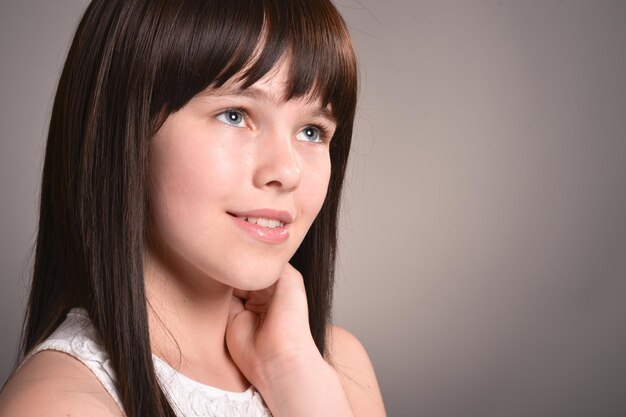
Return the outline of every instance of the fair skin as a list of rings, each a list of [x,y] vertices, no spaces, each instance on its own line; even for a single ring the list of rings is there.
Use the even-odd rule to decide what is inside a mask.
[[[150,164],[152,207],[151,236],[144,259],[152,351],[191,379],[229,391],[243,392],[252,384],[260,392],[274,416],[385,416],[384,409],[373,368],[364,349],[353,335],[335,326],[329,332],[332,366],[319,354],[309,330],[306,297],[302,277],[288,262],[300,244],[323,203],[330,175],[329,144],[336,125],[330,112],[309,97],[283,101],[286,65],[280,64],[244,93],[232,84],[196,95],[184,108],[168,117],[153,139]],[[0,399],[0,416],[19,415],[32,416],[118,416],[123,414],[88,369],[68,355],[48,351],[37,354],[23,366],[6,387]]]

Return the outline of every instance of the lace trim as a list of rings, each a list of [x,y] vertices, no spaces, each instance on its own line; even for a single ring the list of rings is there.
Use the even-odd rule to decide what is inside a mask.
[[[156,355],[153,355],[155,370],[163,388],[171,403],[175,407],[178,414],[185,417],[271,417],[270,411],[266,407],[260,394],[252,386],[243,392],[234,392],[222,390],[211,386],[205,385],[193,380],[178,372]]]
[[[153,355],[155,370],[161,386],[179,417],[272,417],[260,394],[252,386],[243,392],[230,392],[202,384],[187,377],[178,372],[157,356]],[[116,388],[117,380],[108,358],[108,354],[103,350],[99,335],[91,323],[85,309],[74,308],[68,314],[65,320],[46,341],[29,353],[24,362],[37,353],[46,350],[54,350],[66,353],[76,358],[89,368],[118,405],[120,410],[124,409]]]
[[[120,410],[124,409],[116,388],[117,381],[115,373],[112,368],[107,354],[102,350],[99,336],[89,320],[86,312],[81,309],[71,309],[64,322],[53,332],[49,338],[29,353],[23,363],[35,354],[42,351],[51,350],[63,352],[77,359],[90,369],[116,403]]]

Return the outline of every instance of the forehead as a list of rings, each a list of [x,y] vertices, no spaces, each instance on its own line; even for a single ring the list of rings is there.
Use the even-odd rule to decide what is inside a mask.
[[[290,101],[297,101],[308,107],[310,107],[319,115],[328,118],[331,122],[336,122],[336,118],[330,104],[323,106],[321,96],[316,93],[316,89],[312,88],[308,93],[298,97],[289,97],[289,63],[284,60],[280,60],[275,66],[256,82],[249,86],[246,86],[244,77],[240,75],[233,77],[222,85],[218,86],[210,86],[199,94],[199,96],[212,97],[231,97],[235,96],[242,97],[257,101],[265,102],[276,105]]]
[[[288,71],[290,67],[281,59],[272,69],[251,85],[246,85],[245,69],[231,78],[222,85],[218,86],[210,86],[206,91],[207,94],[214,96],[240,95],[271,102],[276,103],[287,101],[287,96],[289,77]]]

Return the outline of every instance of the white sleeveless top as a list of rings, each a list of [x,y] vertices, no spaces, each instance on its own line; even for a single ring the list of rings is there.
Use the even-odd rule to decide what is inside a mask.
[[[178,417],[272,417],[259,394],[252,386],[243,392],[230,392],[202,384],[187,377],[178,372],[157,356],[153,355],[154,366],[160,384]],[[117,388],[115,373],[111,367],[108,355],[102,348],[99,336],[90,321],[87,312],[83,309],[74,308],[70,311],[65,320],[50,337],[31,352],[28,357],[45,350],[53,350],[67,353],[80,361],[89,368],[122,410],[123,408]]]

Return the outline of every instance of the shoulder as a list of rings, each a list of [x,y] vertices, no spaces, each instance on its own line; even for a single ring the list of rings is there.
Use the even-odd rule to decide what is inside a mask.
[[[123,416],[117,405],[92,372],[78,360],[64,353],[55,351],[43,351],[32,356],[9,380],[0,394],[0,417],[19,415],[26,417],[35,416],[64,417],[73,416],[116,417]]]
[[[329,333],[329,344],[330,362],[339,376],[356,416],[372,416],[381,417],[385,416],[384,405],[375,373],[373,367],[366,350],[360,341],[348,331],[338,326],[331,326]]]

